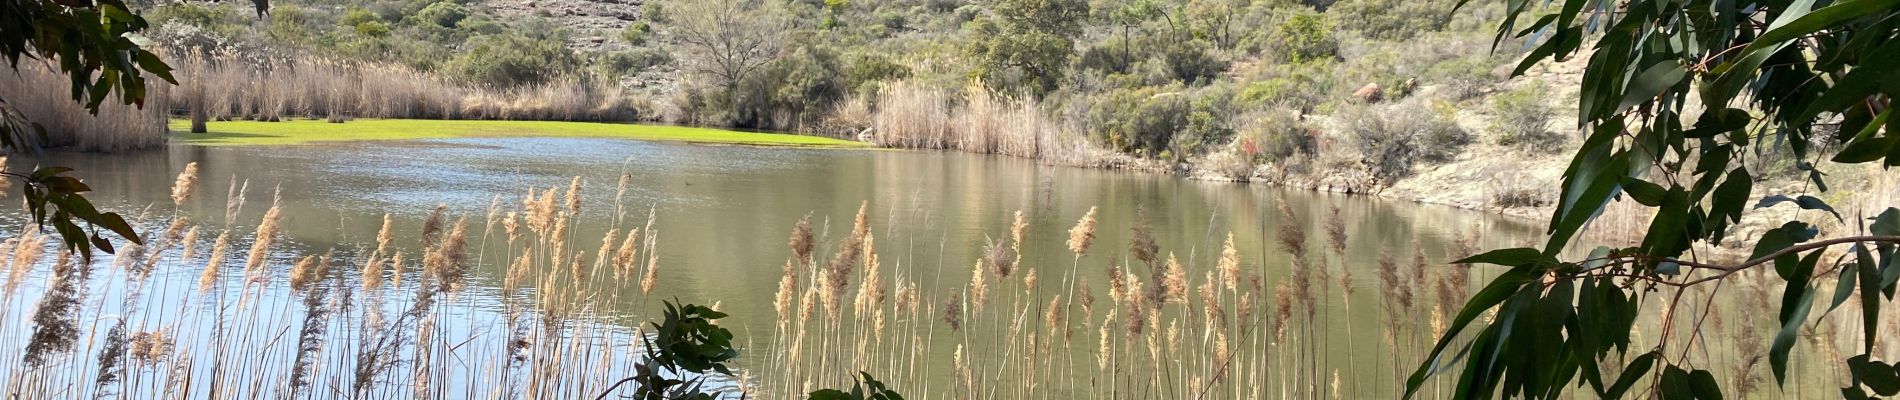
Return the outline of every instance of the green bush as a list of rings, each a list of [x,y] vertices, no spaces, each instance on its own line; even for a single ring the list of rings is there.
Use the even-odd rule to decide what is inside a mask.
[[[1411,174],[1414,166],[1421,161],[1439,162],[1451,159],[1469,142],[1468,134],[1459,128],[1451,116],[1415,101],[1394,104],[1346,107],[1333,114],[1337,123],[1347,136],[1355,152],[1362,156],[1362,163],[1376,178],[1388,183]]]
[[[1328,61],[1314,62],[1279,66],[1265,74],[1266,78],[1250,82],[1241,90],[1236,99],[1245,108],[1287,107],[1304,112],[1312,112],[1321,105],[1328,102],[1335,88],[1335,79],[1329,74],[1335,63]]]
[[[1210,90],[1203,93],[1186,92],[1178,85],[1114,90],[1090,108],[1089,115],[1091,129],[1098,139],[1114,148],[1151,157],[1167,158],[1182,157],[1203,151],[1212,145],[1225,143],[1233,138],[1234,131],[1228,123],[1231,119],[1231,107],[1227,100],[1233,96],[1224,90]]]
[[[1257,162],[1277,163],[1301,157],[1311,156],[1317,152],[1317,142],[1314,128],[1308,123],[1302,120],[1298,111],[1281,108],[1273,108],[1246,119],[1247,122],[1239,133],[1241,137],[1240,150]]]
[[[1537,83],[1529,83],[1520,88],[1497,94],[1488,100],[1492,117],[1490,128],[1497,143],[1534,151],[1547,151],[1554,150],[1561,137],[1548,129],[1553,110],[1543,102],[1542,95],[1544,88]]]
[[[1405,40],[1422,33],[1442,30],[1451,19],[1456,0],[1341,0],[1327,9],[1327,13],[1339,16],[1340,28],[1360,32],[1367,37],[1389,40]]]
[[[631,50],[606,53],[600,61],[600,65],[608,72],[617,75],[625,74],[629,75],[638,73],[652,67],[666,64],[672,61],[669,54],[660,50],[645,48],[637,48]]]
[[[643,21],[632,23],[620,32],[620,37],[628,44],[632,46],[642,46],[647,43],[652,33],[651,26],[647,23]]]
[[[817,45],[806,44],[794,46],[780,58],[775,60],[736,87],[730,101],[729,125],[748,128],[793,129],[813,124],[842,99],[847,92],[845,82],[841,78],[839,56],[835,50]],[[715,101],[712,106],[720,105]]]
[[[353,7],[346,11],[344,15],[337,20],[337,25],[347,27],[355,27],[365,23],[374,22],[383,22],[380,16],[366,9]]]
[[[450,75],[471,83],[496,87],[510,87],[542,83],[572,72],[577,63],[575,55],[561,41],[554,38],[532,38],[518,34],[480,36],[472,40],[468,51],[445,66]]]
[[[1090,108],[1091,129],[1099,139],[1111,147],[1128,152],[1142,152],[1148,155],[1153,155],[1165,149],[1180,126],[1185,125],[1187,103],[1180,92],[1163,92],[1161,87],[1140,87],[1113,91]],[[1166,89],[1179,90],[1178,86]]]
[[[469,9],[460,4],[447,1],[440,1],[429,5],[417,12],[416,18],[427,23],[446,28],[455,28],[470,15]]]
[[[1160,49],[1159,59],[1166,65],[1172,79],[1191,85],[1209,82],[1218,77],[1228,66],[1213,54],[1211,44],[1204,40],[1191,40],[1186,42],[1155,46]]]
[[[390,33],[390,29],[388,25],[380,21],[366,21],[354,25],[354,31],[360,36],[372,38],[379,38],[388,36]]]
[[[1289,62],[1298,63],[1333,59],[1337,57],[1338,42],[1332,36],[1332,27],[1324,15],[1307,11],[1302,11],[1295,14],[1278,26],[1279,39],[1275,46],[1279,56]]]

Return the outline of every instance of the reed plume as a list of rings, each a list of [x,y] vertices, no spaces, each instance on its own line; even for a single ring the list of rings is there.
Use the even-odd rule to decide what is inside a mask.
[[[379,257],[387,254],[389,245],[393,242],[393,222],[391,214],[385,213],[382,219],[381,226],[376,237],[377,245],[373,254]]]
[[[773,303],[781,328],[793,317],[790,313],[793,299],[797,284],[796,269],[789,259],[782,268],[782,276],[778,284]]]
[[[942,318],[952,331],[956,331],[961,329],[963,318],[963,300],[960,292],[952,291],[945,303],[942,309]]]
[[[468,267],[468,257],[466,247],[468,228],[466,217],[458,218],[444,240],[424,257],[425,270],[430,271],[438,287],[436,291],[451,292],[461,289],[465,283]]]
[[[26,347],[23,362],[30,367],[41,367],[48,363],[53,353],[63,353],[71,350],[80,333],[77,319],[80,313],[81,285],[75,273],[75,266],[70,252],[62,251],[56,258],[48,288],[36,307],[32,319],[34,326],[29,342]]]
[[[651,291],[656,287],[660,269],[659,258],[652,244],[655,240],[656,234],[649,228],[646,239],[649,244],[647,254],[647,262],[644,273],[639,283],[641,291],[643,296],[650,295]]]
[[[440,237],[443,226],[447,207],[446,204],[438,204],[424,222],[421,234],[422,236],[422,248],[426,251],[435,247]]]
[[[1010,248],[1003,243],[996,241],[987,241],[982,258],[980,262],[999,278],[1007,278],[1013,273],[1014,267],[1014,260],[1010,254]]]
[[[826,279],[822,294],[827,317],[835,320],[838,317],[844,292],[849,283],[849,278],[861,255],[864,240],[869,235],[868,216],[868,202],[863,202],[859,208],[851,235],[847,237],[826,266]]]
[[[534,253],[532,247],[527,247],[522,250],[520,255],[510,264],[504,276],[502,288],[503,292],[508,295],[512,295],[521,287],[532,267]]]
[[[865,313],[868,308],[883,304],[886,297],[886,290],[883,286],[880,261],[876,249],[875,235],[867,235],[865,240],[864,271],[865,269],[864,279],[859,286],[858,293],[854,300],[854,312],[861,315]]]
[[[187,164],[182,171],[175,179],[171,192],[171,197],[176,207],[182,208],[184,202],[188,201],[195,189],[198,178],[198,166],[196,161]]]
[[[1152,231],[1147,222],[1145,209],[1137,208],[1134,222],[1131,228],[1131,237],[1129,245],[1129,253],[1131,257],[1142,262],[1152,268],[1157,265],[1157,259],[1160,246],[1153,236]]]
[[[1088,212],[1084,215],[1070,231],[1067,243],[1069,250],[1079,257],[1087,252],[1095,237],[1094,233],[1096,221],[1096,214],[1097,208],[1092,206]]]
[[[574,176],[564,197],[564,204],[569,213],[577,215],[581,212],[581,198],[580,194],[582,189],[582,178],[579,176]]]
[[[10,267],[8,271],[8,279],[5,286],[5,295],[10,298],[13,293],[24,280],[27,274],[45,257],[45,238],[37,229],[25,228],[19,237],[8,240],[13,243],[10,259]]]
[[[406,266],[405,259],[405,254],[401,251],[397,251],[391,259],[390,266],[390,284],[393,286],[401,286],[405,271]]]
[[[1221,281],[1229,291],[1237,291],[1242,273],[1240,267],[1241,262],[1234,240],[1234,235],[1230,232],[1226,237],[1216,265],[1216,270],[1220,275]]]
[[[151,366],[168,357],[173,353],[176,341],[170,328],[151,331],[143,331],[132,334],[129,340],[131,344],[130,356],[136,361],[146,366]]]
[[[229,247],[229,230],[221,233],[215,241],[208,258],[207,264],[199,277],[198,288],[199,293],[206,293],[219,281],[225,255]]]
[[[248,189],[248,180],[244,180],[241,187],[237,178],[233,175],[227,194],[225,216],[227,226],[234,223],[245,202],[246,196]]]
[[[109,386],[120,381],[121,375],[124,371],[122,360],[128,351],[128,345],[124,318],[119,318],[113,327],[109,329],[105,339],[105,345],[98,357],[98,375],[95,380],[96,387],[103,391]]]
[[[811,262],[813,255],[814,242],[811,221],[812,213],[807,213],[795,224],[788,240],[788,245],[791,249],[798,262],[807,264]]]
[[[969,285],[970,299],[971,309],[972,313],[980,313],[983,307],[987,303],[988,297],[988,284],[986,278],[984,261],[979,260],[972,269],[972,276]]]
[[[612,264],[616,280],[630,279],[638,273],[638,267],[640,266],[639,249],[641,237],[641,229],[635,228],[625,236],[613,256]]]
[[[268,268],[266,260],[277,233],[281,219],[281,193],[279,192],[273,199],[271,207],[265,213],[262,220],[256,230],[255,236],[244,268],[248,285],[254,283],[262,283],[267,277]]]
[[[1141,294],[1144,283],[1132,276],[1127,279],[1128,290],[1124,292],[1125,298],[1125,307],[1123,307],[1125,314],[1125,329],[1129,337],[1135,337],[1140,335],[1147,321],[1148,305]]]
[[[1019,265],[1022,253],[1022,246],[1029,226],[1022,210],[1018,210],[1014,212],[1010,232],[1011,252],[1015,254],[1015,258],[1012,263]]]
[[[179,258],[181,261],[191,259],[195,254],[196,245],[199,237],[199,226],[192,226],[186,233],[181,240],[183,247]]]
[[[305,292],[308,288],[310,283],[320,278],[318,276],[320,267],[317,266],[317,257],[313,255],[306,255],[295,263],[290,273],[290,279],[289,283],[293,292],[301,294]]]

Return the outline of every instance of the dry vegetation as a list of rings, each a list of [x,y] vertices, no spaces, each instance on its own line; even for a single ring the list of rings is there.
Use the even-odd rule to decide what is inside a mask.
[[[307,58],[270,58],[263,62],[223,51],[189,51],[174,61],[181,87],[176,108],[184,110],[196,120],[244,119],[270,121],[293,116],[330,119],[335,123],[350,118],[485,119],[583,121],[624,121],[636,119],[628,100],[618,89],[569,80],[499,90],[467,87],[445,81],[437,76],[394,65],[370,63],[349,63]]]
[[[48,133],[43,139],[33,135],[27,135],[37,143],[25,147],[60,147],[91,151],[120,151],[155,147],[165,143],[167,117],[164,112],[169,106],[171,86],[161,80],[148,77],[145,104],[141,107],[110,101],[103,103],[97,115],[90,113],[80,104],[72,100],[68,90],[72,81],[42,60],[26,60],[17,67],[0,70],[0,98],[7,102],[0,111],[18,112],[25,120],[40,124]]]

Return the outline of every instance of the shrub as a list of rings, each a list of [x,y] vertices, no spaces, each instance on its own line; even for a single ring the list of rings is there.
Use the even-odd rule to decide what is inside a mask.
[[[635,74],[649,68],[671,62],[670,55],[666,52],[653,49],[641,48],[631,50],[608,53],[601,59],[601,64],[606,71],[615,74]]]
[[[1205,40],[1192,40],[1184,43],[1177,43],[1159,46],[1161,52],[1158,56],[1166,66],[1172,79],[1191,85],[1215,79],[1227,66],[1225,62],[1216,58],[1211,52],[1211,45]]]
[[[1259,112],[1242,119],[1244,122],[1238,132],[1241,151],[1257,162],[1274,163],[1315,154],[1317,150],[1317,143],[1312,126],[1300,118],[1300,113],[1294,110],[1277,108]]]
[[[1153,157],[1170,158],[1198,153],[1209,145],[1224,143],[1233,137],[1233,129],[1225,122],[1231,119],[1230,107],[1226,100],[1232,94],[1218,93],[1193,93],[1184,91],[1177,85],[1159,87],[1145,87],[1112,91],[1106,99],[1095,104],[1090,111],[1090,120],[1093,131],[1098,138],[1112,147]]]
[[[1391,40],[1402,40],[1422,33],[1441,30],[1450,20],[1454,6],[1452,0],[1341,0],[1326,10],[1330,14],[1343,16],[1339,21],[1342,29],[1357,31],[1368,37]]]
[[[1275,46],[1279,56],[1283,57],[1286,61],[1296,63],[1333,59],[1337,56],[1338,43],[1332,36],[1332,26],[1322,14],[1303,11],[1296,13],[1278,26],[1279,40]]]
[[[879,54],[867,52],[852,54],[843,72],[844,83],[847,87],[858,91],[860,95],[871,93],[875,93],[875,89],[880,82],[890,81],[907,78],[911,75],[910,69],[903,65],[893,62],[888,58]]]
[[[632,23],[620,32],[620,37],[631,46],[642,46],[646,44],[652,32],[650,24],[643,21]]]
[[[497,87],[512,87],[546,82],[572,71],[577,62],[574,55],[561,41],[550,38],[538,39],[516,34],[482,36],[475,38],[469,50],[445,67],[450,75],[471,83]]]
[[[470,15],[469,11],[464,5],[448,1],[440,1],[429,5],[417,12],[416,17],[422,21],[442,27],[455,28]]]
[[[1269,73],[1269,77],[1249,83],[1238,94],[1236,100],[1242,107],[1251,108],[1280,107],[1290,108],[1303,112],[1311,112],[1328,101],[1336,83],[1334,78],[1328,74],[1334,63],[1328,62],[1314,62],[1282,66]]]
[[[1096,136],[1110,147],[1125,151],[1142,151],[1151,156],[1164,149],[1179,126],[1185,124],[1186,103],[1179,92],[1161,92],[1159,87],[1140,87],[1113,91],[1090,109],[1090,125]]]
[[[387,37],[390,33],[390,29],[388,25],[380,21],[366,21],[354,25],[354,30],[357,35],[369,38],[378,38]]]
[[[1562,138],[1548,129],[1553,109],[1544,104],[1541,94],[1543,87],[1533,82],[1518,89],[1507,91],[1489,98],[1492,120],[1490,126],[1495,141],[1499,144],[1537,151],[1550,151]]]
[[[1488,56],[1477,55],[1455,58],[1434,64],[1426,68],[1424,75],[1425,81],[1441,85],[1441,92],[1446,99],[1460,101],[1476,98],[1481,95],[1484,88],[1496,79],[1492,74],[1492,70],[1498,65],[1498,61]]]
[[[793,129],[813,124],[843,98],[846,93],[845,82],[839,79],[839,57],[835,51],[827,47],[815,45],[799,45],[792,48],[784,56],[771,62],[760,73],[754,74],[735,88],[731,104],[732,114],[731,125],[750,128]]]
[[[1410,175],[1415,164],[1421,161],[1435,162],[1448,160],[1456,155],[1469,140],[1467,135],[1446,113],[1434,110],[1416,101],[1373,106],[1347,107],[1334,114],[1338,125],[1346,134],[1357,152],[1363,156],[1361,163],[1375,177],[1386,183]]]
[[[1236,132],[1229,123],[1233,119],[1231,101],[1233,97],[1229,86],[1222,85],[1210,87],[1192,95],[1184,124],[1172,139],[1169,148],[1176,154],[1182,156],[1202,153],[1214,146],[1231,142]]]

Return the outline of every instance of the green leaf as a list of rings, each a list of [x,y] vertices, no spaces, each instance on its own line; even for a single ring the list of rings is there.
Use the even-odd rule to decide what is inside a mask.
[[[1886,236],[1900,236],[1900,208],[1890,208],[1883,211],[1874,218],[1872,223],[1869,228],[1869,232],[1875,235]]]
[[[1782,326],[1773,339],[1769,355],[1770,364],[1778,385],[1785,385],[1787,372],[1787,361],[1801,325],[1807,318],[1811,310],[1814,291],[1812,287],[1808,286],[1807,278],[1822,253],[1817,251],[1811,253],[1800,261],[1784,292],[1780,319]]]
[[[1654,207],[1658,206],[1662,203],[1666,190],[1659,185],[1647,181],[1639,178],[1631,177],[1624,177],[1622,183],[1624,190],[1630,195],[1632,199],[1641,204],[1647,206]]]
[[[1860,280],[1861,302],[1863,317],[1864,353],[1871,353],[1878,335],[1880,307],[1879,294],[1882,289],[1880,272],[1877,266],[1877,262],[1865,246],[1857,244],[1854,248],[1856,260],[1855,265],[1851,268],[1842,268],[1855,270],[1855,274],[1843,273],[1843,281],[1850,281],[1846,286],[1851,290],[1855,275]]]
[[[1467,325],[1490,309],[1510,298],[1535,277],[1539,275],[1535,269],[1527,267],[1517,267],[1500,275],[1471,298],[1457,315],[1437,342],[1427,358],[1407,379],[1404,398],[1410,398],[1415,394],[1426,378],[1448,363],[1444,351]]]
[[[1535,248],[1510,248],[1490,251],[1452,262],[1454,264],[1490,264],[1513,267],[1537,264],[1543,262],[1555,262],[1554,258],[1546,257]]]
[[[1837,218],[1837,220],[1844,221],[1840,214],[1832,207],[1822,200],[1808,195],[1802,195],[1797,198],[1790,198],[1784,195],[1773,195],[1765,197],[1756,204],[1755,208],[1767,208],[1785,202],[1795,202],[1801,209],[1825,211]]]
[[[1718,383],[1712,373],[1706,370],[1697,370],[1689,373],[1689,387],[1697,399],[1710,400],[1721,400],[1723,397]]]
[[[1666,90],[1682,82],[1687,71],[1680,63],[1670,58],[1657,63],[1648,67],[1634,78],[1617,108],[1619,112],[1632,106],[1648,102]]]
[[[1626,366],[1615,383],[1606,391],[1601,394],[1604,399],[1619,399],[1638,381],[1648,374],[1653,367],[1660,354],[1654,350],[1639,356]]]
[[[1716,80],[1707,85],[1709,89],[1704,91],[1704,100],[1714,104],[1725,104],[1745,83],[1747,78],[1758,73],[1763,62],[1771,55],[1780,51],[1793,40],[1824,29],[1892,8],[1896,4],[1900,4],[1900,0],[1853,0],[1836,3],[1812,12],[1806,12],[1812,1],[1797,1],[1801,6],[1788,8],[1770,26],[1769,30],[1758,37],[1740,52],[1740,57],[1715,69]]]
[[[1880,122],[1891,118],[1892,108],[1883,111],[1874,118],[1874,122],[1867,125],[1838,153],[1830,161],[1850,164],[1876,161],[1887,157],[1890,152],[1895,148],[1896,141],[1900,141],[1900,137],[1890,132],[1888,136],[1874,137],[1880,126]]]
[[[836,389],[822,389],[810,393],[808,399],[811,400],[854,400],[853,397],[846,393]]]

